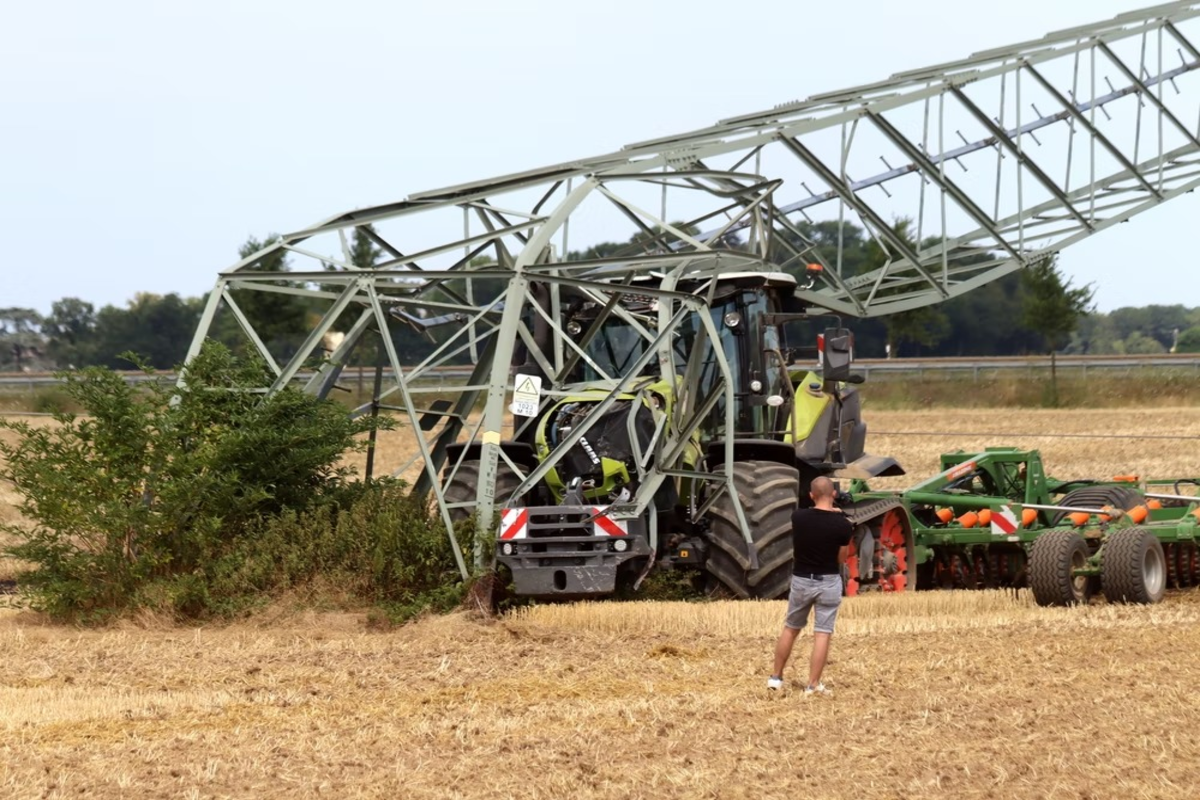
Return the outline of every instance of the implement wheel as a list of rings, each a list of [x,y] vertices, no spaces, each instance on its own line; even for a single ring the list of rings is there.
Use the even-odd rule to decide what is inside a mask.
[[[1087,543],[1078,533],[1067,530],[1053,530],[1040,535],[1034,542],[1030,550],[1028,570],[1029,583],[1037,603],[1043,606],[1068,606],[1088,603],[1091,593],[1088,576],[1075,576],[1072,571],[1085,567],[1089,554]]]
[[[732,499],[726,491],[714,502],[708,513],[710,550],[705,567],[715,580],[736,596],[774,599],[787,596],[790,586],[792,560],[791,515],[798,503],[799,473],[795,468],[775,462],[745,461],[734,464],[733,481],[758,552],[759,568],[752,571],[747,544],[738,525]],[[713,474],[723,475],[723,469]]]
[[[1109,536],[1103,547],[1102,579],[1104,595],[1109,602],[1145,604],[1160,602],[1165,593],[1167,580],[1167,568],[1163,548],[1158,539],[1147,529],[1134,527],[1116,531]]]

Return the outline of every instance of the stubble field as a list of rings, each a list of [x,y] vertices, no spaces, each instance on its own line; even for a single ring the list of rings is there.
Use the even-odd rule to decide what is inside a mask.
[[[768,695],[764,683],[783,603],[597,604],[537,607],[491,621],[458,614],[382,631],[369,629],[362,614],[278,611],[232,625],[180,628],[150,618],[95,632],[48,625],[28,612],[0,610],[0,795],[7,797],[293,797],[302,796],[496,798],[1046,797],[1065,798],[1196,797],[1200,759],[1193,694],[1200,677],[1200,597],[1181,593],[1154,607],[1105,606],[1060,610],[1033,608],[1027,596],[996,592],[853,598],[844,605],[827,678],[832,698],[803,698],[792,672],[782,695]],[[941,451],[1001,444],[1040,448],[1054,476],[1200,475],[1200,409],[1147,411],[1071,411],[876,412],[870,450],[895,455],[916,476],[930,474]],[[1047,433],[1174,436],[1159,440],[1049,438]],[[401,433],[392,433],[381,445],[385,465],[402,462]],[[14,520],[11,487],[0,486],[0,519]],[[806,658],[808,637],[801,637],[796,656]]]

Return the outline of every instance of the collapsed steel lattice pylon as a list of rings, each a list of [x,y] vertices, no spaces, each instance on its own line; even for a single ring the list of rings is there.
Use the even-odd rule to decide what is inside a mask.
[[[816,244],[835,246],[821,283],[799,293],[804,302],[848,316],[870,317],[910,310],[961,295],[1200,185],[1200,52],[1194,43],[1200,3],[1176,1],[862,86],[727,120],[686,134],[636,143],[614,153],[411,196],[403,201],[346,213],[283,237],[220,274],[188,356],[193,357],[219,314],[229,314],[277,375],[270,391],[288,384],[319,356],[330,332],[354,319],[307,388],[327,393],[349,355],[365,336],[381,337],[388,355],[386,390],[418,432],[424,394],[446,389],[421,385],[439,366],[469,360],[474,369],[455,406],[418,445],[424,479],[450,520],[438,477],[446,445],[463,434],[484,448],[476,511],[489,520],[514,351],[524,345],[549,381],[548,397],[561,396],[570,366],[587,356],[563,328],[557,315],[562,291],[584,292],[652,343],[622,374],[606,376],[612,388],[623,387],[647,367],[674,376],[670,339],[691,318],[707,320],[705,293],[675,291],[676,284],[739,270],[786,271],[819,258]],[[301,346],[281,357],[235,300],[237,292],[283,292],[327,303],[327,311]],[[671,434],[661,437],[628,513],[641,513],[660,481],[679,473],[678,452],[716,399],[711,395],[678,404]],[[460,323],[428,358],[412,364],[391,345],[390,325],[428,326],[439,317]],[[845,222],[866,231],[888,256],[882,268],[851,275],[842,262]],[[640,319],[615,302],[623,284],[651,273],[662,274],[656,320]],[[617,257],[569,261],[571,244],[630,235],[635,237]],[[358,229],[384,251],[386,259],[367,269],[352,263],[346,235]],[[570,437],[523,481],[526,490],[575,443]],[[284,252],[294,261],[287,272],[264,272],[261,263]],[[479,395],[487,395],[482,417],[470,424],[469,413]],[[533,346],[538,326],[550,337],[550,348]],[[721,362],[722,391],[730,392],[728,366]],[[716,339],[710,325],[695,335]]]

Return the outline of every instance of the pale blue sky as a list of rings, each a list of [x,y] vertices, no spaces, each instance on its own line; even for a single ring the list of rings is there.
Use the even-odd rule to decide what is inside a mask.
[[[284,0],[6,2],[0,8],[0,306],[29,306],[44,312],[63,295],[120,306],[139,291],[204,295],[247,237],[296,229],[344,210],[400,199],[414,192],[610,151],[630,142],[690,130],[724,118],[1043,35],[1050,30],[1101,20],[1146,4],[1131,0],[1009,0],[1002,4],[947,0],[735,3],[682,0],[388,2]],[[1174,302],[1200,306],[1193,233],[1200,218],[1200,196],[1188,195],[1064,252],[1060,265],[1079,282],[1095,281],[1099,308]]]

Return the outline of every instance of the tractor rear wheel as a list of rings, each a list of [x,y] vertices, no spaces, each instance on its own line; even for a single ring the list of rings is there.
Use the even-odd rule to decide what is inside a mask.
[[[1085,567],[1089,554],[1087,543],[1080,534],[1068,530],[1054,530],[1041,534],[1034,542],[1029,553],[1028,579],[1036,602],[1042,606],[1066,606],[1086,604],[1091,596],[1091,585],[1088,576],[1074,576],[1073,570]]]
[[[758,554],[759,567],[752,570],[748,547],[738,524],[732,499],[726,490],[709,509],[709,553],[705,568],[721,586],[741,598],[778,598],[786,596],[789,590],[792,560],[791,515],[798,502],[799,474],[795,468],[775,462],[745,461],[734,464],[733,481]],[[723,469],[713,474],[723,475]]]
[[[1056,505],[1078,508],[1101,508],[1108,506],[1127,511],[1145,503],[1145,497],[1137,490],[1129,486],[1115,485],[1089,486],[1074,490],[1066,494]],[[1051,525],[1056,526],[1062,523],[1072,511],[1059,511],[1051,518]]]
[[[1103,592],[1108,602],[1121,603],[1150,604],[1160,602],[1166,592],[1167,572],[1163,546],[1150,530],[1135,527],[1115,531],[1107,538],[1103,549],[1102,576]]]

